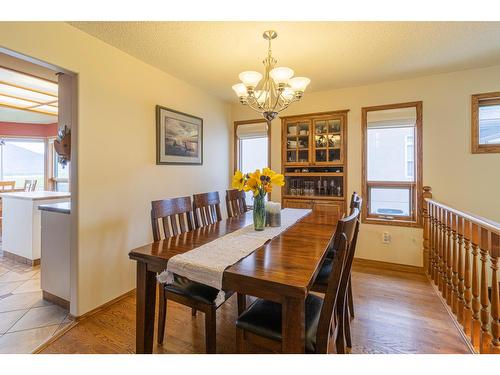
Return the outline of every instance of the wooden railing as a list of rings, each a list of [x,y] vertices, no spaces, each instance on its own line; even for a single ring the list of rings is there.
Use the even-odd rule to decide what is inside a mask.
[[[433,200],[430,187],[424,187],[423,222],[423,234],[424,268],[428,276],[434,283],[451,310],[456,321],[460,326],[476,352],[481,353],[500,353],[500,302],[498,276],[498,259],[500,255],[500,224],[453,208]]]

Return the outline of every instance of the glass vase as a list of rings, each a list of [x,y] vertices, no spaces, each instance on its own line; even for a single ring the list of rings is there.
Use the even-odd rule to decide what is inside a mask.
[[[254,229],[257,231],[263,231],[266,225],[266,219],[265,200],[265,196],[263,196],[259,194],[255,197],[254,198],[253,217]]]

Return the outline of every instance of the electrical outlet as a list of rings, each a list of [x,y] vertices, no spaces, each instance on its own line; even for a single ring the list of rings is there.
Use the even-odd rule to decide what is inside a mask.
[[[382,235],[382,243],[385,244],[390,244],[392,239],[392,238],[389,232],[383,232]]]

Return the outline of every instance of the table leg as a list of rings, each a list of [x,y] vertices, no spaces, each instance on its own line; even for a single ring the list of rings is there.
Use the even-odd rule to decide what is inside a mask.
[[[136,316],[136,354],[147,354],[152,353],[153,346],[155,309],[156,297],[156,273],[147,270],[147,264],[139,261],[137,263]]]
[[[305,300],[296,298],[285,298],[282,305],[282,346],[283,353],[305,353]]]

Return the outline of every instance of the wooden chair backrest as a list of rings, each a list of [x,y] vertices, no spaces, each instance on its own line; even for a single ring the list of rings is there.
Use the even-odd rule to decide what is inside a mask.
[[[354,249],[352,245],[356,228],[359,223],[358,218],[360,212],[356,207],[352,214],[345,218],[339,219],[335,235],[331,239],[338,238],[338,246],[334,256],[332,272],[330,274],[328,283],[319,320],[316,337],[316,353],[327,353],[331,327],[334,315],[338,310],[338,303],[343,301],[343,297],[346,293],[350,272],[348,269],[352,265],[352,261]]]
[[[161,220],[164,236],[165,239],[194,229],[193,218],[193,208],[190,197],[185,197],[173,198],[155,201],[151,201],[152,207],[151,212],[152,228],[154,241],[158,241],[162,239],[160,227],[160,222]]]
[[[350,203],[350,213],[352,213],[354,209],[355,208],[356,208],[361,211],[362,199],[356,192],[353,192]]]
[[[15,181],[0,181],[0,191],[5,191],[14,190],[15,186]]]
[[[231,190],[226,190],[226,205],[227,209],[228,217],[232,217],[240,215],[248,211],[248,208],[245,199],[245,195],[244,191],[240,191],[236,189]]]
[[[218,192],[210,192],[206,193],[197,194],[193,195],[193,203],[194,219],[196,228],[216,223],[217,221],[221,221],[222,219],[220,208],[220,200]]]
[[[24,185],[24,191],[27,192],[31,192],[35,191],[37,183],[37,180],[33,179],[34,180],[25,180]]]

